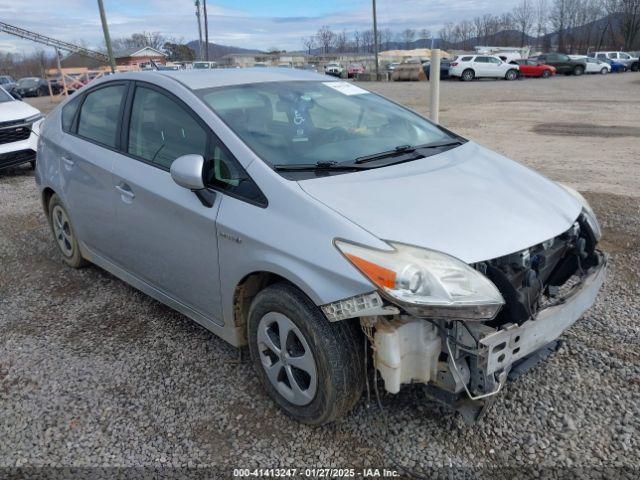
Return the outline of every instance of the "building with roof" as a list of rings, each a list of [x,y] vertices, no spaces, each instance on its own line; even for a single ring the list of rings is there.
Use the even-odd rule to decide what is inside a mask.
[[[141,68],[147,65],[152,61],[158,64],[166,64],[167,55],[163,52],[152,47],[147,46],[145,47],[135,47],[114,53],[116,65],[121,66],[137,67]]]

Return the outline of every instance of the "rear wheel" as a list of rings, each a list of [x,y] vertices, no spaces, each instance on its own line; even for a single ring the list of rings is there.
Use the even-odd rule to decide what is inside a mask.
[[[50,222],[53,234],[63,259],[64,263],[73,268],[80,268],[88,263],[82,257],[80,251],[76,234],[66,210],[57,194],[53,194],[49,202],[48,210]]]
[[[640,67],[638,62],[631,64],[631,71],[637,72],[638,71]]]
[[[575,76],[579,76],[583,74],[584,72],[584,67],[580,66],[576,66],[573,71],[573,73]]]
[[[600,72],[603,75],[608,74],[609,70],[605,67],[603,67]]]
[[[505,77],[506,80],[511,81],[516,80],[518,77],[518,71],[515,70],[515,69],[511,69],[507,71]]]
[[[248,320],[248,338],[252,361],[262,384],[272,398],[285,412],[299,421],[310,424],[323,424],[331,422],[345,415],[361,397],[364,383],[361,336],[353,323],[344,322],[330,323],[315,304],[298,289],[287,283],[280,283],[268,287],[259,293],[252,302]]]
[[[470,69],[467,69],[463,71],[461,77],[460,77],[462,81],[472,81],[475,77],[475,73],[474,71]]]
[[[551,76],[551,72],[548,70],[543,70],[541,77],[546,79],[550,77]]]

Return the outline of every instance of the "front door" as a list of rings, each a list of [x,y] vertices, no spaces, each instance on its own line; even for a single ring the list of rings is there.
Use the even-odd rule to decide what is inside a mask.
[[[204,206],[194,193],[179,186],[172,180],[169,169],[175,159],[186,154],[199,154],[207,158],[210,136],[207,128],[184,104],[167,92],[145,84],[137,84],[133,96],[129,121],[125,120],[124,153],[115,162],[113,187],[117,192],[116,215],[120,231],[119,236],[120,246],[116,262],[130,273],[185,306],[210,319],[222,324],[216,221],[221,195],[217,195],[212,208]]]

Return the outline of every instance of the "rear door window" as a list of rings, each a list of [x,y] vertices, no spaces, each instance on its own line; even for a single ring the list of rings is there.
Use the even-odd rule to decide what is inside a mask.
[[[119,85],[107,86],[98,89],[87,94],[80,110],[79,116],[77,133],[84,138],[109,147],[115,148],[117,144],[117,133],[120,120],[122,104],[127,87],[124,83]]]

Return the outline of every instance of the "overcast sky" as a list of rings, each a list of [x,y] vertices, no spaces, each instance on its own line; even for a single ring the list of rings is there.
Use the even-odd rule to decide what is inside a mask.
[[[259,49],[274,47],[290,50],[302,49],[301,37],[312,35],[321,25],[329,25],[335,30],[368,29],[371,25],[371,0],[208,0],[210,42]],[[0,20],[45,35],[72,42],[83,41],[90,47],[98,47],[102,42],[102,34],[96,0],[0,0]],[[112,37],[120,37],[143,31],[158,31],[168,36],[181,37],[186,41],[197,39],[197,27],[193,0],[104,0]],[[434,33],[447,21],[457,21],[486,13],[498,14],[511,9],[519,0],[377,0],[380,29],[388,27],[398,31],[408,27],[417,29],[428,28]],[[37,48],[35,44],[0,32],[0,51],[23,52],[27,53]]]

